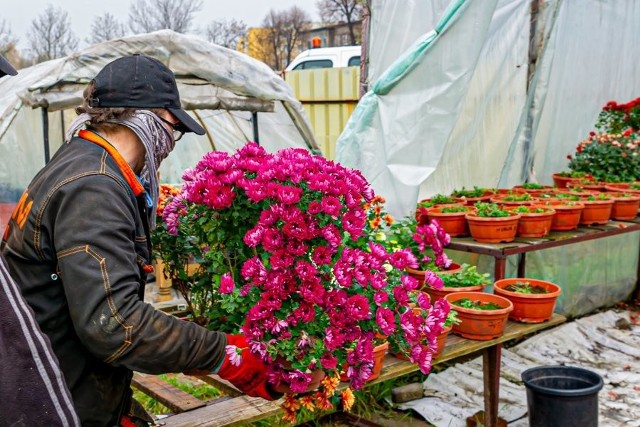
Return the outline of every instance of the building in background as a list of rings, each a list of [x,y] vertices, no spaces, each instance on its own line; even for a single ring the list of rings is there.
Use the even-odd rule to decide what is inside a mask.
[[[351,45],[349,27],[347,23],[343,22],[339,23],[319,23],[311,24],[309,30],[302,32],[298,46],[299,52],[316,47],[328,47],[347,46]],[[356,21],[354,27],[354,31],[356,34],[357,45],[361,43],[361,21]],[[317,46],[312,43],[314,39],[319,40],[320,44]]]

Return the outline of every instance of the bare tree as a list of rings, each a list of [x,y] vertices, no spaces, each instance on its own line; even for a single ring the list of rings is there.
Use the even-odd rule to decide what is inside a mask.
[[[361,19],[364,6],[364,0],[318,0],[316,4],[321,19],[325,22],[346,22],[349,29],[350,40],[352,45],[356,45],[358,41],[354,29],[357,22]]]
[[[307,27],[310,21],[309,15],[303,10],[296,5],[285,11],[285,18],[283,28],[283,41],[285,49],[286,60],[284,66],[288,65],[294,56],[295,51],[295,47],[298,43],[301,34]]]
[[[30,43],[30,47],[35,57],[36,61],[40,62],[61,57],[66,55],[70,52],[77,48],[78,41],[72,30],[68,13],[61,8],[55,8],[49,4],[46,9],[31,22],[31,28],[28,36]]]
[[[9,23],[3,18],[0,22],[0,55],[5,56],[7,55],[7,53],[15,49],[18,39],[13,36],[11,28]]]
[[[224,20],[214,21],[210,22],[205,31],[207,40],[213,43],[232,49],[236,49],[237,45],[241,38],[243,38],[247,32],[247,25],[241,20],[231,19],[230,21]]]
[[[271,53],[268,64],[276,70],[283,70],[291,60],[294,55],[294,49],[301,33],[308,24],[310,20],[308,14],[297,6],[294,6],[287,10],[281,11],[270,10],[264,19],[262,25],[266,32],[265,40],[268,44]]]
[[[85,40],[89,43],[92,44],[101,42],[124,36],[126,32],[124,25],[117,20],[111,13],[107,12],[102,15],[95,18],[94,19],[91,26],[91,35]]]
[[[163,29],[170,29],[177,32],[184,33],[190,30],[194,14],[202,9],[202,0],[137,0],[130,5],[129,16],[129,28],[134,34],[146,33]]]

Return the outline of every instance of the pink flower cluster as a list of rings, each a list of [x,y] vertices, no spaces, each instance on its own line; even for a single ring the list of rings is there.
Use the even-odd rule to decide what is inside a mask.
[[[304,392],[311,381],[313,370],[321,369],[327,372],[345,370],[354,389],[361,388],[372,373],[374,338],[381,336],[403,340],[410,348],[410,358],[427,374],[431,366],[431,349],[435,349],[435,340],[449,311],[449,305],[442,300],[433,304],[424,296],[414,297],[419,282],[402,272],[408,266],[417,266],[417,260],[409,249],[390,252],[370,239],[365,204],[375,195],[361,173],[300,149],[286,149],[271,155],[255,143],[249,143],[233,154],[214,152],[206,154],[194,169],[186,171],[181,195],[165,208],[164,217],[168,230],[177,232],[189,206],[195,206],[202,231],[199,236],[201,244],[211,248],[204,256],[215,256],[222,243],[210,241],[217,226],[227,226],[249,212],[255,212],[254,221],[238,222],[237,230],[250,256],[239,260],[230,255],[228,266],[219,263],[217,291],[222,302],[240,298],[248,303],[239,307],[245,315],[241,330],[249,340],[251,350],[272,366],[271,383],[288,382],[294,391]],[[434,241],[445,243],[437,228],[424,227],[422,244],[433,245]],[[436,263],[447,264],[446,256],[440,251]],[[422,315],[408,307],[413,302],[422,308]]]

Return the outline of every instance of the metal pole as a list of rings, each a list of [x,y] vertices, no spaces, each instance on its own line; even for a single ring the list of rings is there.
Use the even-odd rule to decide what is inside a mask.
[[[46,107],[41,107],[42,116],[43,132],[44,155],[45,163],[46,164],[49,162],[50,158],[49,135],[49,129],[48,112]]]
[[[253,111],[252,114],[253,134],[254,138],[254,142],[256,142],[259,146],[259,137],[258,120],[258,116],[256,111]]]

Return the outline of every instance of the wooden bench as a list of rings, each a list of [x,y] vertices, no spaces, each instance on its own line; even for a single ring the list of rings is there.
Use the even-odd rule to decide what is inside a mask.
[[[227,392],[229,396],[205,402],[187,398],[184,392],[173,394],[175,387],[162,388],[156,381],[164,382],[160,378],[135,373],[133,385],[171,409],[175,414],[163,419],[161,423],[164,427],[209,426],[237,426],[277,415],[281,412],[279,401],[271,402],[243,395],[227,382],[214,375],[210,375],[198,378]],[[521,338],[565,322],[566,318],[555,313],[549,321],[537,324],[525,324],[508,321],[504,333],[501,337],[488,341],[469,340],[449,333],[444,352],[432,365],[437,365],[481,352],[483,356],[483,371],[486,426],[496,426],[499,394],[500,362],[502,343]],[[410,373],[417,372],[418,366],[387,354],[380,378],[367,384],[368,385],[397,378]]]

